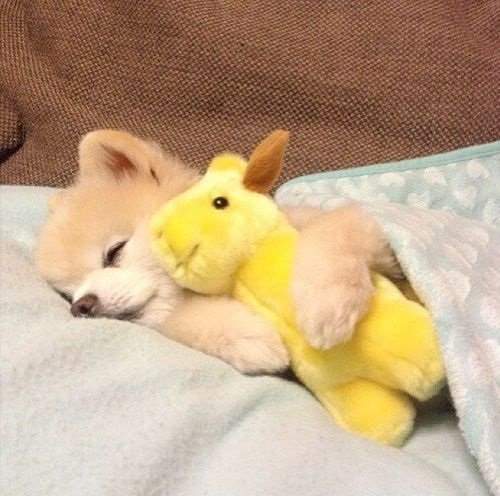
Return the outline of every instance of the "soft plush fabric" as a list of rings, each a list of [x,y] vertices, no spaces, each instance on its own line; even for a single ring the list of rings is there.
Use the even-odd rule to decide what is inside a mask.
[[[500,371],[500,222],[500,142],[425,159],[357,169],[343,177],[339,174],[329,173],[295,179],[281,188],[277,195],[280,202],[329,208],[350,197],[359,200],[381,220],[402,267],[420,298],[430,310],[436,325],[453,399],[469,449],[477,458],[482,471],[493,491],[500,492],[500,401],[499,397]]]
[[[233,296],[267,320],[279,335],[288,351],[291,367],[297,377],[327,409],[336,423],[350,431],[388,445],[401,446],[412,431],[415,411],[409,396],[424,401],[436,395],[445,384],[445,373],[432,318],[425,307],[405,297],[395,284],[380,274],[372,273],[374,292],[364,317],[357,325],[353,338],[341,345],[322,350],[311,346],[297,323],[290,290],[294,258],[299,235],[267,194],[279,172],[288,137],[280,130],[266,138],[252,154],[248,162],[239,155],[226,152],[215,157],[210,163],[204,176],[187,190],[164,204],[152,217],[150,224],[151,246],[168,274],[183,287],[204,294],[224,294]],[[217,205],[217,199],[222,200],[223,212]]]
[[[0,183],[68,185],[76,170],[76,144],[82,134],[97,127],[119,127],[159,141],[198,167],[204,165],[214,153],[225,148],[246,153],[268,130],[280,127],[291,129],[295,140],[289,152],[286,177],[358,164],[407,158],[499,139],[500,64],[500,3],[496,0],[453,1],[417,0],[352,1],[332,0],[325,2],[247,0],[151,0],[144,2],[129,0],[1,0],[0,5],[0,161]]]
[[[73,319],[66,302],[48,287],[34,271],[30,253],[37,227],[45,214],[45,203],[51,191],[43,188],[1,187],[0,192],[1,233],[0,288],[1,391],[0,416],[0,492],[6,496],[65,496],[69,494],[118,495],[220,496],[224,495],[275,496],[312,494],[330,496],[373,496],[429,494],[434,496],[487,495],[487,491],[450,415],[420,419],[422,424],[403,451],[381,446],[347,433],[335,426],[320,405],[301,387],[276,378],[249,378],[241,375],[222,362],[171,342],[151,330],[118,321]]]

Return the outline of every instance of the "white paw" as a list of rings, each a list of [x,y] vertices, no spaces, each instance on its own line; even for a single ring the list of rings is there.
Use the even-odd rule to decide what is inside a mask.
[[[306,280],[302,280],[292,285],[292,293],[295,304],[298,325],[302,330],[311,346],[318,349],[326,349],[347,341],[351,338],[356,324],[364,314],[373,291],[369,270],[364,266],[353,268],[346,276],[344,271],[342,277],[336,277],[336,270],[332,269],[331,273],[323,274],[315,274]]]
[[[252,321],[255,325],[249,328],[247,331],[242,333],[240,329],[236,335],[225,342],[219,353],[222,359],[244,374],[254,374],[275,373],[285,370],[289,365],[289,355],[277,331],[271,327],[265,322],[256,316]]]

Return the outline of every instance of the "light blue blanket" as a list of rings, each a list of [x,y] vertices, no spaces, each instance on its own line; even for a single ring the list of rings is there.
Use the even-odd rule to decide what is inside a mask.
[[[402,266],[418,295],[430,310],[436,323],[453,399],[469,449],[478,460],[481,470],[493,491],[500,493],[500,192],[500,142],[427,158],[321,174],[294,179],[280,188],[276,195],[278,202],[331,208],[349,199],[360,201],[380,219]]]
[[[168,340],[150,330],[129,323],[105,320],[72,319],[67,304],[35,273],[30,254],[36,231],[45,214],[45,206],[50,190],[41,188],[0,187],[0,225],[2,238],[0,246],[0,437],[0,495],[5,496],[112,496],[116,495],[221,496],[304,496],[413,496],[420,494],[439,496],[482,496],[489,494],[461,437],[452,414],[428,415],[420,419],[415,433],[402,450],[381,446],[343,431],[334,424],[319,404],[300,386],[274,377],[246,378],[219,361]],[[414,264],[401,258],[415,282],[421,281]],[[396,243],[399,230],[395,227],[391,235]],[[491,390],[491,383],[484,384],[484,392]]]

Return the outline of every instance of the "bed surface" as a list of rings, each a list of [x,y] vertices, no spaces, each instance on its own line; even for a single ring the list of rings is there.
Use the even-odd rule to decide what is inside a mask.
[[[4,495],[130,494],[209,495],[360,495],[485,495],[489,494],[460,434],[453,413],[427,414],[420,417],[418,428],[402,451],[380,446],[336,428],[320,405],[301,387],[278,378],[242,376],[226,364],[168,340],[150,330],[133,324],[107,320],[84,320],[71,318],[67,304],[40,279],[33,268],[30,252],[38,226],[45,214],[45,203],[52,190],[48,188],[2,186],[1,191],[1,377],[2,381],[0,487]]]

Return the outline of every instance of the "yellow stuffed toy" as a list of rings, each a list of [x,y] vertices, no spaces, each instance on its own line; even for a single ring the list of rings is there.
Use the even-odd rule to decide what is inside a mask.
[[[205,176],[192,187],[163,206],[152,218],[150,228],[153,249],[170,275],[182,286],[199,293],[232,295],[272,322],[287,347],[295,374],[314,394],[339,424],[350,430],[386,444],[400,445],[412,430],[415,411],[409,395],[422,401],[436,394],[444,383],[444,371],[430,315],[423,306],[407,299],[390,281],[378,274],[373,274],[375,292],[367,313],[358,325],[351,340],[327,350],[318,350],[310,346],[297,326],[289,291],[292,265],[298,234],[288,223],[273,201],[267,195],[279,173],[288,137],[288,132],[278,130],[267,137],[254,151],[248,163],[238,155],[227,153],[214,157]]]

